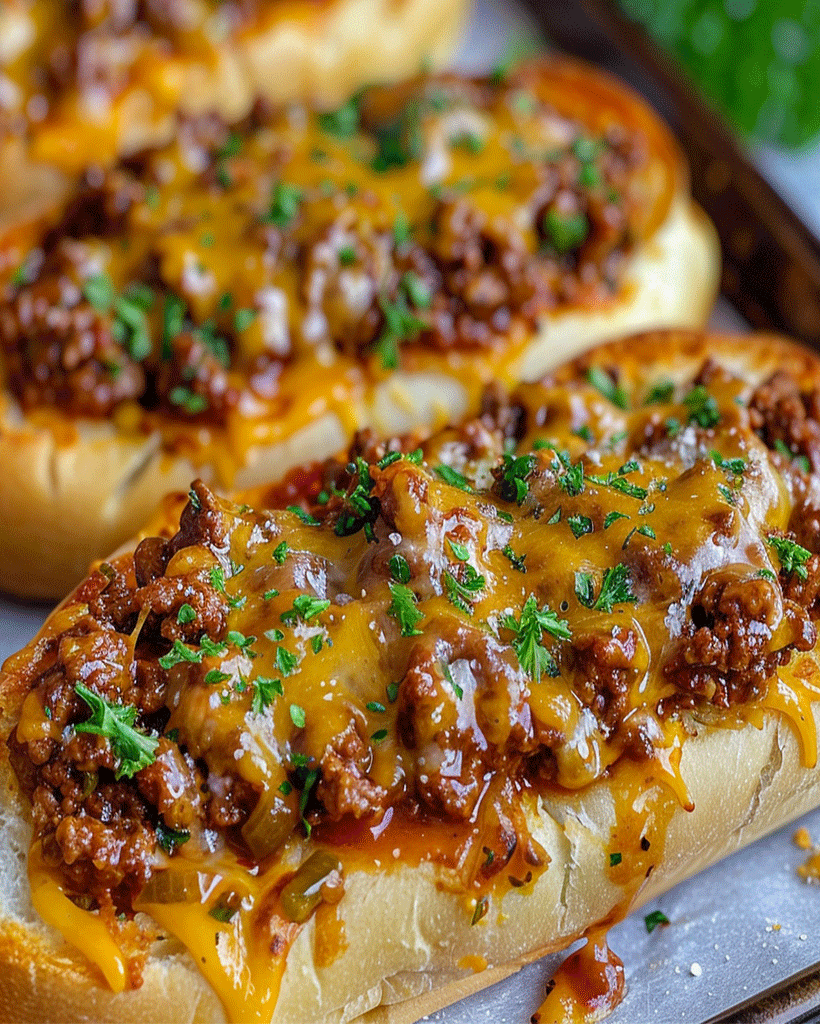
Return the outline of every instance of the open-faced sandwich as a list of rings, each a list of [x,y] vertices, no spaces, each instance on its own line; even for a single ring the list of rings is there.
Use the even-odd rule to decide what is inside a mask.
[[[0,401],[0,587],[27,596],[60,596],[85,572],[90,558],[104,555],[140,526],[165,490],[187,486],[194,474],[223,487],[244,487],[276,478],[298,462],[338,453],[358,428],[371,426],[383,434],[444,424],[475,410],[485,384],[537,378],[545,369],[599,339],[646,325],[702,324],[714,298],[719,260],[712,228],[690,201],[685,169],[670,134],[644,104],[622,86],[587,68],[546,59],[485,80],[435,76],[361,93],[330,113],[291,107],[232,131],[212,117],[186,122],[173,143],[89,175],[43,217],[19,221],[0,239],[6,270],[0,337],[4,387]]]
[[[820,364],[815,356],[776,338],[661,333],[604,346],[540,382],[487,396],[480,415],[423,443],[358,441],[349,458],[294,472],[277,493],[290,507],[255,508],[218,498],[200,481],[193,487],[178,524],[98,567],[60,607],[30,646],[7,661],[0,685],[4,732],[0,947],[0,1015],[5,1020],[344,1022],[371,1011],[373,1020],[414,1020],[412,998],[432,989],[446,1003],[459,979],[478,971],[484,984],[501,964],[589,940],[555,982],[538,1020],[594,1020],[619,1000],[624,975],[602,932],[633,906],[820,801],[816,740],[820,675],[816,630],[820,576]],[[570,981],[586,976],[581,1005]]]
[[[179,116],[216,114],[229,124],[248,115],[255,101],[278,103],[310,99],[332,108],[365,84],[417,74],[425,61],[440,65],[449,54],[464,15],[466,0],[72,0],[4,0],[0,12],[0,138],[21,140],[14,157],[42,161],[72,172],[171,141]],[[20,172],[19,164],[10,162],[8,170]]]

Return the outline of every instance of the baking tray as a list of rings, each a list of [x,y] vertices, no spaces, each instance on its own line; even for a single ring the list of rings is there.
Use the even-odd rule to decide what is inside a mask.
[[[803,884],[795,871],[806,855],[791,842],[796,827],[803,825],[813,837],[820,839],[820,809],[679,886],[611,930],[611,946],[624,961],[628,995],[608,1019],[609,1024],[758,1024],[794,1024],[820,1020],[820,888]],[[732,330],[748,329],[748,324],[785,330],[820,344],[820,245],[750,165],[730,135],[669,66],[658,78],[657,65],[664,63],[655,53],[647,63],[645,39],[614,16],[604,3],[512,3],[501,0],[479,0],[460,55],[460,66],[485,67],[514,49],[517,41],[542,27],[561,47],[611,67],[649,97],[677,132],[693,168],[693,189],[726,240],[724,291],[712,326]],[[440,1024],[525,1024],[543,999],[545,984],[566,953],[545,958],[488,989],[423,1019]],[[32,637],[49,609],[0,598],[0,662]],[[642,915],[659,908],[671,923],[648,934]],[[751,284],[751,267],[764,268],[765,294]],[[732,233],[744,227],[739,243]]]

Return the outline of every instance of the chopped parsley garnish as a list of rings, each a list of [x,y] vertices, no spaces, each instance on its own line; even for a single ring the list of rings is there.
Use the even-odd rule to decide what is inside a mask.
[[[610,867],[614,867],[618,865],[622,862],[622,854],[619,852],[614,852],[609,854],[609,863]]]
[[[657,910],[645,915],[644,920],[647,932],[651,934],[659,925],[669,925],[669,920],[663,912]]]
[[[408,296],[405,289],[400,289],[395,301],[390,301],[386,296],[380,296],[378,302],[384,318],[384,326],[381,334],[375,343],[375,349],[380,354],[383,369],[395,369],[398,365],[398,347],[403,342],[414,340],[420,332],[426,329],[427,325],[415,316],[408,304]]]
[[[452,673],[450,665],[446,662],[441,661],[440,664],[444,677],[451,687],[459,700],[463,699],[463,690],[461,686],[456,683]]]
[[[688,408],[688,423],[693,422],[706,429],[716,426],[720,421],[720,413],[715,399],[702,384],[698,384],[684,397],[683,404]]]
[[[446,483],[471,494],[475,492],[464,475],[449,466],[441,464],[434,467],[435,473]]]
[[[169,393],[168,397],[171,404],[180,408],[190,415],[197,415],[205,411],[208,407],[208,403],[204,396],[197,394],[187,387],[181,386],[175,386]]]
[[[596,485],[608,487],[626,495],[642,501],[648,496],[648,489],[633,483],[624,478],[629,474],[640,470],[640,465],[635,459],[625,464],[616,472],[610,471],[605,475],[589,475],[588,480]]]
[[[463,579],[459,579],[448,570],[444,570],[443,577],[444,585],[448,598],[452,604],[467,614],[472,614],[472,604],[483,589],[486,582],[484,576],[477,573],[472,566],[465,564],[462,570]]]
[[[190,832],[186,830],[178,830],[166,825],[161,819],[155,827],[156,836],[159,844],[166,854],[172,855],[178,847],[189,841],[190,837]]]
[[[220,565],[213,565],[209,572],[209,577],[211,585],[218,593],[224,597],[229,607],[233,609],[239,609],[244,608],[247,598],[243,596],[242,598],[232,597],[226,593],[224,571]]]
[[[318,115],[318,124],[321,130],[331,135],[341,138],[348,138],[354,135],[359,131],[360,123],[360,97],[353,96],[337,109]]]
[[[303,593],[294,599],[292,608],[287,610],[280,615],[281,622],[293,623],[299,619],[308,622],[322,613],[329,607],[331,603],[329,599],[319,599]]]
[[[277,643],[284,640],[285,633],[280,629],[274,628],[264,631],[264,637],[273,643]]]
[[[115,295],[112,283],[106,275],[92,275],[84,282],[82,291],[85,298],[99,313],[112,314],[111,333],[113,339],[122,344],[128,354],[134,361],[141,362],[151,354],[152,346],[145,313],[153,306],[154,293],[147,285],[134,284],[119,296]]]
[[[297,516],[304,525],[316,526],[320,525],[319,521],[299,506],[295,505],[287,506],[287,510]]]
[[[221,671],[215,668],[208,671],[204,678],[205,685],[218,685],[224,682],[228,682],[231,678],[230,674]]]
[[[407,103],[397,117],[390,121],[377,126],[373,132],[377,148],[376,153],[371,162],[371,166],[374,171],[381,173],[395,167],[404,167],[411,161],[420,159],[423,148],[423,139],[421,129],[419,102],[414,100]]]
[[[290,651],[283,647],[279,646],[276,651],[275,662],[277,668],[280,673],[285,676],[289,675],[295,670],[299,663],[299,658]]]
[[[161,352],[163,360],[171,360],[173,352],[172,342],[183,331],[187,305],[184,300],[173,294],[167,293],[164,300],[163,312],[162,345]]]
[[[568,214],[563,214],[551,207],[546,213],[543,219],[543,227],[545,239],[558,254],[563,255],[582,245],[589,233],[590,225],[586,215],[580,212]]]
[[[790,461],[804,472],[808,473],[810,470],[810,462],[806,455],[793,453],[781,438],[777,438],[774,442],[774,448],[781,456]]]
[[[580,603],[589,609],[610,613],[616,604],[637,602],[637,596],[630,590],[631,580],[628,567],[622,562],[613,567],[607,568],[604,572],[598,597],[594,598],[594,582],[591,573],[581,571],[575,572],[575,593]]]
[[[464,545],[449,538],[448,539],[449,544],[455,558],[463,563],[469,560],[470,554],[469,549]]]
[[[623,387],[615,382],[608,372],[597,366],[591,366],[587,372],[587,381],[609,401],[617,407],[624,410],[628,409],[628,396]]]
[[[182,640],[177,639],[168,653],[159,658],[159,666],[165,670],[168,670],[179,664],[186,662],[199,664],[202,660],[203,654],[201,650],[196,651],[184,644]]]
[[[502,499],[521,505],[530,490],[527,481],[534,471],[537,463],[536,457],[532,455],[524,455],[515,457],[506,452],[503,457],[502,463],[497,472],[498,490]]]
[[[252,700],[252,711],[256,714],[262,714],[264,710],[272,704],[276,697],[284,697],[284,688],[281,680],[273,678],[257,676],[253,683],[254,689]]]
[[[282,565],[285,561],[288,555],[289,547],[286,541],[282,541],[275,548],[272,556],[278,565]]]
[[[371,495],[373,482],[367,462],[358,456],[348,467],[349,472],[356,474],[356,483],[348,493],[334,491],[342,499],[343,505],[335,524],[334,531],[337,536],[349,536],[363,529],[368,542],[376,541],[373,525],[378,516],[381,507],[379,500]]]
[[[402,584],[408,583],[411,577],[411,571],[409,565],[404,557],[398,553],[390,557],[389,566],[391,574],[396,581]]]
[[[520,619],[516,619],[514,615],[506,614],[500,620],[500,625],[514,633],[512,644],[522,669],[528,675],[536,682],[540,682],[542,674],[557,675],[558,671],[554,657],[541,641],[544,631],[556,639],[566,641],[571,639],[571,633],[567,621],[560,619],[546,604],[539,610],[535,595],[530,595],[523,606]]]
[[[399,683],[392,682],[386,686],[386,692],[389,703],[395,703],[398,696],[399,688]]]
[[[566,520],[572,531],[576,539],[586,534],[593,532],[593,524],[590,518],[581,514],[569,515]]]
[[[648,392],[644,400],[644,405],[669,403],[674,396],[674,382],[667,380],[655,382]]]
[[[608,529],[613,523],[620,519],[629,519],[630,517],[623,513],[617,511],[613,511],[608,513],[604,521],[604,530]]]
[[[379,702],[375,701],[370,701],[366,703],[366,709],[374,713],[384,713],[386,710],[385,706]]]
[[[387,729],[383,728],[372,733],[370,738],[375,742],[380,742],[384,741],[387,737],[388,733]]]
[[[416,607],[416,597],[412,590],[403,584],[392,581],[388,583],[393,600],[388,608],[388,614],[395,618],[399,625],[402,636],[412,636],[421,635],[421,631],[415,628],[424,617],[424,613]]]
[[[784,537],[770,536],[767,541],[776,551],[783,571],[789,575],[793,573],[804,582],[808,576],[806,566],[811,557],[811,552],[794,541]]]
[[[257,652],[252,649],[253,645],[257,640],[256,636],[246,636],[240,632],[235,630],[231,630],[226,635],[226,640],[231,644],[238,648],[242,653],[249,657],[253,658],[257,657]]]
[[[726,471],[734,476],[742,476],[747,468],[747,462],[741,457],[725,459],[715,450],[711,450],[710,455],[714,463],[717,467]]]
[[[75,692],[91,709],[93,715],[85,722],[75,725],[75,732],[95,734],[110,739],[112,750],[119,762],[115,775],[117,780],[130,777],[154,762],[156,749],[159,742],[157,738],[146,734],[134,727],[138,711],[135,706],[112,703],[97,694],[82,683],[76,683]]]
[[[196,619],[196,613],[192,606],[187,603],[183,603],[178,610],[177,617],[177,622],[182,625],[189,624]]]
[[[297,728],[304,728],[306,723],[306,717],[304,709],[300,706],[296,704],[291,704],[289,710],[290,716],[293,723]]]
[[[258,311],[253,309],[238,309],[234,315],[234,328],[237,333],[244,333],[250,326],[258,316]]]
[[[270,206],[264,221],[282,229],[287,228],[297,217],[304,195],[301,189],[294,185],[279,181],[274,188]]]
[[[525,564],[526,554],[522,555],[516,555],[510,544],[501,549],[501,553],[508,559],[515,570],[521,573],[526,573],[526,568]]]

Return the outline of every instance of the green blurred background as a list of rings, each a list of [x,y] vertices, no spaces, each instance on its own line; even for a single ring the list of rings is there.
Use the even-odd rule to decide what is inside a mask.
[[[773,143],[791,149],[800,148],[820,137],[820,0],[619,0],[622,10],[632,19],[641,23],[656,40],[672,52],[715,105],[734,123],[743,135],[762,142]]]

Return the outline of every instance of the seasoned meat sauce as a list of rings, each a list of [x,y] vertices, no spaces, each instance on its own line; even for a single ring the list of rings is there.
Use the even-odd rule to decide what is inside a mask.
[[[35,839],[68,895],[127,916],[174,864],[204,865],[211,856],[232,851],[244,866],[288,861],[294,837],[311,834],[344,863],[351,836],[384,823],[443,821],[468,832],[483,855],[463,858],[456,873],[466,889],[519,883],[546,865],[521,812],[526,793],[578,790],[599,779],[621,758],[639,762],[665,757],[704,722],[738,725],[766,702],[779,668],[816,643],[820,557],[804,545],[803,524],[817,513],[815,479],[800,460],[796,431],[767,396],[785,391],[781,374],[755,391],[709,364],[693,382],[632,392],[600,366],[587,379],[523,386],[509,398],[489,394],[480,418],[438,434],[418,450],[399,439],[382,444],[363,434],[352,448],[351,460],[295,473],[278,493],[301,503],[260,512],[218,497],[195,483],[174,535],[150,538],[85,581],[37,652],[19,723],[10,740],[12,763],[32,806]],[[816,396],[803,396],[795,413],[803,437],[807,427]],[[796,445],[790,453],[767,445],[781,433]]]
[[[114,417],[121,430],[152,426],[164,416],[186,424],[229,426],[232,419],[282,418],[316,373],[335,387],[352,387],[365,371],[379,377],[419,353],[502,350],[547,312],[561,306],[596,308],[619,297],[625,257],[664,219],[674,187],[674,166],[661,140],[628,104],[591,110],[583,104],[584,84],[543,61],[485,81],[431,76],[389,89],[370,88],[335,111],[320,113],[302,108],[258,114],[236,131],[208,118],[182,124],[174,144],[86,174],[22,264],[9,277],[0,315],[0,344],[8,388],[27,413],[49,406],[71,416]]]

